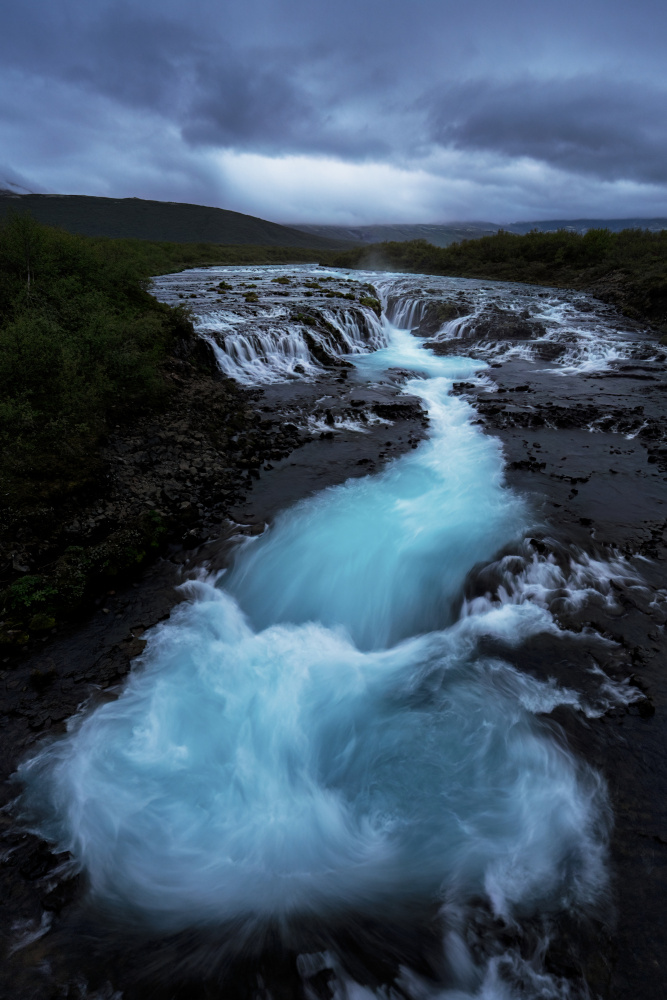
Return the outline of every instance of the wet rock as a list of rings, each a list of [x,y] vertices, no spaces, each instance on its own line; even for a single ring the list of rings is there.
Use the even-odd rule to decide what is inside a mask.
[[[390,402],[373,402],[372,407],[373,411],[380,417],[390,420],[403,419],[422,419],[423,413],[419,400],[407,398],[408,399],[400,399]]]
[[[417,326],[413,331],[421,336],[429,337],[435,334],[449,321],[470,314],[470,307],[467,302],[460,300],[441,300],[437,301],[431,300],[425,304]]]
[[[80,888],[81,880],[79,876],[75,876],[66,880],[57,882],[57,885],[44,895],[41,900],[44,910],[48,911],[59,912],[73,902]]]
[[[545,335],[546,331],[544,326],[540,322],[526,318],[525,314],[519,313],[496,306],[493,306],[472,319],[462,327],[461,333],[462,339],[492,340],[496,341],[507,340],[531,340]]]

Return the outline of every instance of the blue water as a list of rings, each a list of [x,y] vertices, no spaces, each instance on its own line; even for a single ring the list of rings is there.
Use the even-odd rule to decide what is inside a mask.
[[[250,544],[223,585],[237,597],[255,627],[264,628],[274,623],[316,621],[331,627],[341,626],[361,649],[383,648],[405,638],[449,625],[456,617],[464,579],[475,562],[488,561],[502,544],[520,532],[526,516],[520,501],[502,488],[502,459],[497,441],[478,432],[470,423],[471,408],[464,400],[447,395],[454,379],[469,376],[475,371],[470,361],[438,358],[420,348],[414,336],[393,330],[391,347],[366,356],[358,366],[379,373],[400,363],[403,369],[417,368],[431,377],[409,380],[405,390],[421,397],[429,409],[431,437],[414,452],[394,462],[381,475],[351,481],[302,503],[278,518],[272,532]]]
[[[528,517],[523,501],[503,486],[500,445],[473,426],[468,403],[448,394],[453,380],[472,375],[476,366],[467,359],[436,358],[406,333],[388,328],[388,348],[354,360],[370,376],[396,365],[415,372],[405,389],[421,397],[430,414],[430,438],[378,474],[325,491],[285,512],[262,538],[248,542],[223,577],[185,585],[190,599],[150,634],[147,649],[119,698],[74,721],[67,736],[43,750],[20,769],[27,786],[24,807],[38,831],[72,854],[89,878],[92,896],[109,910],[163,931],[227,921],[383,913],[413,899],[462,906],[479,897],[506,922],[547,909],[586,906],[604,886],[605,795],[598,778],[556,741],[538,717],[559,702],[559,693],[478,652],[483,636],[499,636],[514,644],[554,626],[547,612],[526,602],[459,617],[462,585],[472,568],[521,535]]]

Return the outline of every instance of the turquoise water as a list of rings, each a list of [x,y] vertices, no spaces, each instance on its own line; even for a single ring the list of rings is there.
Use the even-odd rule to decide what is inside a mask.
[[[522,533],[528,517],[523,501],[503,486],[500,445],[473,426],[468,403],[448,394],[453,380],[473,375],[476,366],[468,359],[436,358],[406,333],[387,327],[388,347],[354,361],[370,376],[397,365],[414,373],[405,390],[420,396],[430,415],[430,436],[418,448],[389,464],[381,473],[331,488],[283,513],[265,535],[244,545],[225,575],[185,585],[190,598],[149,635],[148,647],[119,698],[74,721],[67,737],[44,749],[20,769],[28,787],[23,805],[35,828],[73,856],[89,878],[92,896],[110,911],[163,931],[219,923],[382,913],[414,900],[451,907],[482,898],[497,917],[509,922],[543,910],[587,906],[604,887],[605,793],[598,779],[553,738],[538,716],[559,702],[559,693],[478,652],[484,636],[499,636],[514,644],[554,626],[547,612],[529,603],[509,604],[460,618],[461,589],[468,573]]]

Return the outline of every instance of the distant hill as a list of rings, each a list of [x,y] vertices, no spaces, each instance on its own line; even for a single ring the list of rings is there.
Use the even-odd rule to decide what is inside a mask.
[[[556,220],[516,223],[501,227],[508,231],[522,235],[533,230],[538,230],[544,232],[553,232],[563,229],[581,234],[591,229],[607,229],[613,232],[620,232],[627,229],[640,229],[658,232],[667,228],[667,218],[661,217],[649,218],[593,219]]]
[[[152,201],[135,198],[119,199],[73,195],[21,194],[13,190],[1,190],[0,195],[0,219],[12,212],[29,212],[37,221],[75,233],[94,237],[133,238],[160,242],[295,247],[326,250],[348,248],[351,242],[340,236],[326,237],[270,222],[256,217],[218,208],[182,203]]]
[[[443,224],[395,224],[352,227],[314,224],[284,226],[255,217],[219,208],[183,203],[146,200],[135,198],[119,199],[74,195],[22,193],[15,183],[0,190],[0,219],[12,211],[27,211],[39,222],[84,235],[97,237],[132,238],[159,242],[288,247],[321,250],[348,249],[354,245],[384,242],[405,242],[421,239],[442,248],[465,239],[474,239],[495,234],[501,229],[520,235],[535,229],[546,232],[564,229],[581,234],[592,228],[607,228],[615,232],[629,228],[638,228],[656,231],[667,229],[667,218],[656,218],[548,220],[502,225],[480,221]]]
[[[658,231],[667,228],[667,218],[656,218],[646,219],[630,218],[626,219],[586,219],[534,221],[501,225],[485,222],[453,222],[446,225],[428,224],[397,224],[351,227],[311,224],[295,226],[300,230],[322,238],[345,240],[363,244],[382,242],[406,242],[423,238],[437,247],[445,247],[465,239],[474,239],[494,234],[501,229],[521,235],[535,229],[546,232],[564,229],[581,234],[593,228],[606,228],[614,232],[630,228],[637,228]]]
[[[418,239],[424,239],[437,246],[444,247],[464,239],[472,239],[495,234],[499,228],[497,224],[481,222],[457,222],[446,225],[430,224],[394,224],[353,227],[313,224],[299,225],[295,227],[305,232],[322,238],[339,239],[364,244],[380,242],[406,242]]]

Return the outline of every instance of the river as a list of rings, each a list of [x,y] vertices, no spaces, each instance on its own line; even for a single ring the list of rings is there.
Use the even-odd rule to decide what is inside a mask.
[[[565,563],[525,546],[539,519],[528,498],[506,484],[501,443],[480,429],[472,404],[451,389],[466,380],[482,385],[500,350],[493,336],[475,359],[465,356],[466,331],[490,317],[516,320],[502,357],[540,357],[557,372],[599,371],[635,350],[622,327],[592,311],[586,296],[482,282],[342,272],[303,267],[209,269],[156,279],[157,294],[168,301],[193,298],[200,333],[212,344],[223,370],[247,386],[316,379],[324,366],[343,362],[348,385],[398,379],[429,415],[428,436],[375,473],[323,490],[282,511],[264,533],[239,543],[231,565],[183,584],[188,599],[148,635],[148,645],[118,698],[74,718],[66,736],[41,748],[19,771],[27,786],[22,806],[32,829],[71,855],[88,880],[90,897],[108,922],[159,935],[198,934],[208,942],[208,960],[222,968],[272,949],[290,955],[304,996],[502,999],[584,996],[585,987],[552,972],[543,958],[560,922],[599,912],[609,898],[607,851],[611,817],[605,780],[575,753],[548,717],[560,705],[595,719],[612,704],[632,703],[637,691],[602,675],[585,689],[525,674],[490,649],[562,632],[552,604],[574,607],[591,597],[611,603],[610,577],[639,581],[636,568],[616,555],[606,564],[573,549]],[[504,557],[498,585],[471,593],[470,581]],[[214,281],[233,283],[221,301]],[[364,434],[364,417],[347,429]],[[376,294],[383,303],[382,319],[371,301]]]

